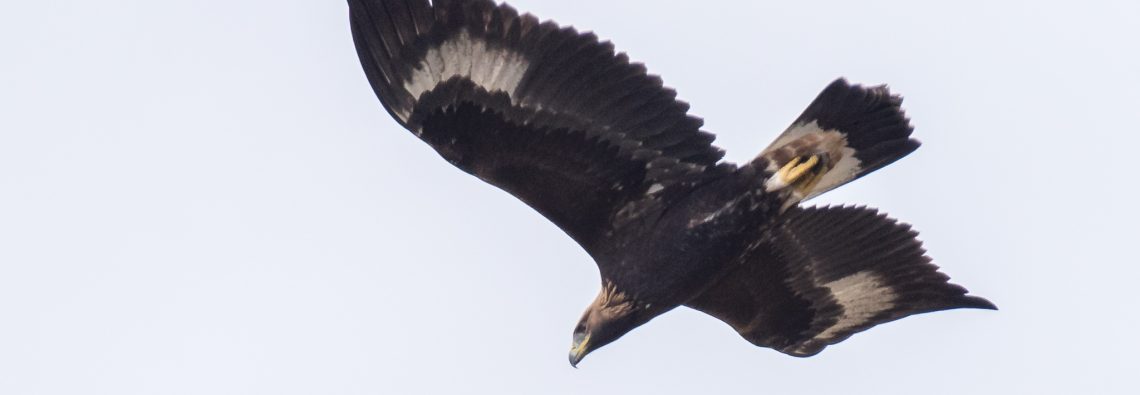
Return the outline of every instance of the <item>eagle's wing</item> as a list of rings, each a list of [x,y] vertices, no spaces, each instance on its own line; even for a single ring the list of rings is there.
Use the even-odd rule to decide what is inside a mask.
[[[790,355],[804,357],[814,355],[827,346],[844,340],[854,334],[880,324],[915,314],[957,308],[975,308],[996,309],[994,305],[982,298],[966,295],[966,289],[953,284],[931,262],[911,228],[871,209],[848,207],[827,207],[789,210],[783,223],[772,230],[772,240],[747,253],[734,269],[700,296],[686,305],[721,319],[733,327],[745,338],[758,346],[769,347]]]
[[[373,88],[390,114],[454,165],[518,197],[559,226],[589,251],[622,206],[692,177],[715,173],[723,152],[711,144],[715,136],[699,130],[702,120],[687,115],[688,105],[675,99],[676,93],[623,54],[616,54],[612,44],[598,41],[595,35],[560,27],[487,0],[454,1],[400,0],[349,0],[352,29],[359,55]]]

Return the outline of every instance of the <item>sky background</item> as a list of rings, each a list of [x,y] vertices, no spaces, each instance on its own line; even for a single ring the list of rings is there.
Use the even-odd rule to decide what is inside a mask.
[[[811,203],[867,203],[915,225],[934,259],[955,281],[998,304],[1000,311],[954,311],[918,316],[877,327],[805,360],[752,346],[719,320],[680,307],[589,356],[576,371],[566,364],[572,329],[599,287],[597,269],[585,253],[548,221],[510,196],[451,167],[384,112],[365,80],[351,42],[345,2],[288,0],[84,1],[3,1],[0,13],[0,394],[66,394],[747,393],[790,394],[1135,393],[1139,320],[1136,148],[1140,145],[1140,1],[962,1],[954,2],[517,0],[516,8],[609,38],[680,92],[735,163],[751,158],[791,122],[824,86],[840,75],[865,84],[889,83],[901,95],[924,146],[908,158]]]

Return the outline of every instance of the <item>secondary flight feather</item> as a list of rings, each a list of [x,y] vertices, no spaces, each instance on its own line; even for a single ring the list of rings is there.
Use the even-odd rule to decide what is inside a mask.
[[[953,283],[932,264],[911,228],[866,207],[800,207],[800,203],[896,161],[919,148],[898,97],[883,87],[862,87],[841,79],[831,83],[792,125],[752,161],[739,165],[721,162],[723,151],[712,145],[714,137],[662,81],[591,33],[582,33],[487,0],[349,0],[352,32],[366,76],[389,115],[458,168],[510,193],[545,216],[585,249],[599,267],[602,290],[575,327],[570,355],[571,364],[661,314],[684,305],[727,322],[751,343],[796,356],[809,356],[870,327],[914,314],[957,308],[996,308]]]

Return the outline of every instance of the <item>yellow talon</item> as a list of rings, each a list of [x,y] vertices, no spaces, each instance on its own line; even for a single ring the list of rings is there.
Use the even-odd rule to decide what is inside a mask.
[[[792,159],[781,168],[773,178],[780,182],[774,185],[769,185],[770,190],[781,189],[790,186],[795,195],[801,198],[810,194],[812,190],[829,170],[828,160],[821,154],[807,156],[805,155],[796,157]]]
[[[794,158],[785,165],[778,173],[785,184],[789,185],[796,184],[806,174],[813,169],[820,163],[820,159],[819,155],[813,155],[805,159],[803,156]]]

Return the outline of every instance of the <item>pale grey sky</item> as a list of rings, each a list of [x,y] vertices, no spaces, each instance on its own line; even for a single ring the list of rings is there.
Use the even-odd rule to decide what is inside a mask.
[[[0,18],[0,394],[72,394],[683,393],[755,393],[788,394],[1135,393],[1136,352],[1140,351],[1137,286],[1136,146],[1140,145],[1140,3],[1133,1],[874,2],[517,0],[516,8],[608,37],[676,88],[735,162],[750,158],[776,136],[827,83],[840,75],[867,84],[887,83],[907,98],[905,105],[925,145],[915,155],[813,202],[874,205],[916,226],[935,260],[955,281],[998,304],[1002,311],[952,311],[908,318],[861,334],[810,359],[797,359],[749,345],[725,324],[692,310],[676,309],[588,357],[577,371],[565,360],[574,324],[599,287],[596,268],[584,252],[549,222],[506,194],[455,169],[388,117],[367,85],[352,46],[344,1],[4,1]]]

